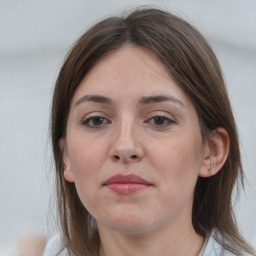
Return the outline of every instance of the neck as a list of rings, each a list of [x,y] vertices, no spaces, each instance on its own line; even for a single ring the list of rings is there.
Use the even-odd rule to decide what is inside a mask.
[[[194,230],[191,222],[188,222],[178,226],[172,228],[165,226],[158,230],[156,230],[142,234],[126,234],[119,231],[114,231],[106,228],[99,225],[99,230],[101,242],[100,252],[100,256],[151,256],[159,255],[164,256],[182,256],[186,255],[193,256],[197,256],[203,244],[204,238],[198,235]]]

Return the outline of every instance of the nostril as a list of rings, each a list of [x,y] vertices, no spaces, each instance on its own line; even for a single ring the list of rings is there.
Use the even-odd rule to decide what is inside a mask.
[[[114,159],[116,160],[120,160],[122,158],[120,156],[116,155],[114,155]],[[130,159],[136,159],[139,157],[136,155],[132,155],[131,154]]]

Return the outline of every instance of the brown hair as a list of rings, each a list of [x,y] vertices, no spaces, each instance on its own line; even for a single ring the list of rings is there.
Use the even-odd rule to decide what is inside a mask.
[[[219,241],[223,246],[237,255],[243,250],[251,254],[255,253],[242,238],[238,231],[232,208],[232,192],[239,175],[243,182],[243,173],[241,164],[237,132],[230,104],[219,64],[209,45],[200,33],[195,28],[179,17],[158,9],[145,9],[141,8],[134,11],[126,17],[114,17],[103,20],[86,32],[74,45],[69,53],[57,79],[53,98],[51,122],[52,142],[56,171],[57,194],[59,218],[62,230],[64,245],[71,255],[98,255],[100,241],[95,222],[81,202],[76,191],[74,183],[66,182],[63,175],[62,153],[58,144],[60,138],[65,137],[67,122],[71,100],[78,85],[91,68],[104,56],[126,44],[132,44],[148,48],[153,52],[166,67],[172,77],[193,102],[199,117],[202,136],[204,140],[209,133],[219,127],[223,127],[227,130],[230,140],[230,151],[227,159],[221,171],[209,178],[199,178],[195,188],[192,215],[192,221],[195,231],[205,237],[212,229],[216,228],[223,239]]]

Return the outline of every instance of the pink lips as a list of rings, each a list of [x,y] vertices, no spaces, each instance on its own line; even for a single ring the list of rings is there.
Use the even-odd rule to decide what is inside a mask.
[[[104,185],[114,192],[118,193],[119,194],[127,195],[135,193],[139,191],[144,190],[150,187],[153,184],[151,184],[140,177],[136,175],[131,174],[129,175],[120,175],[120,174],[112,177],[105,182]]]

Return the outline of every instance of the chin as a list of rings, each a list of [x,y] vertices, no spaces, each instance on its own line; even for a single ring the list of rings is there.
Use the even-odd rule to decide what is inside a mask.
[[[111,228],[111,229],[127,235],[139,235],[144,234],[151,231],[152,230],[151,225],[143,223],[136,222],[138,223],[121,223],[123,224],[118,223],[112,224],[112,225],[108,227]]]
[[[141,212],[140,214],[136,211],[132,211],[130,210],[125,212],[114,214],[113,214],[107,218],[106,214],[104,217],[104,221],[99,221],[109,228],[113,230],[115,230],[122,233],[131,234],[141,234],[149,231],[156,225],[153,216],[151,216],[147,213],[142,214]]]

